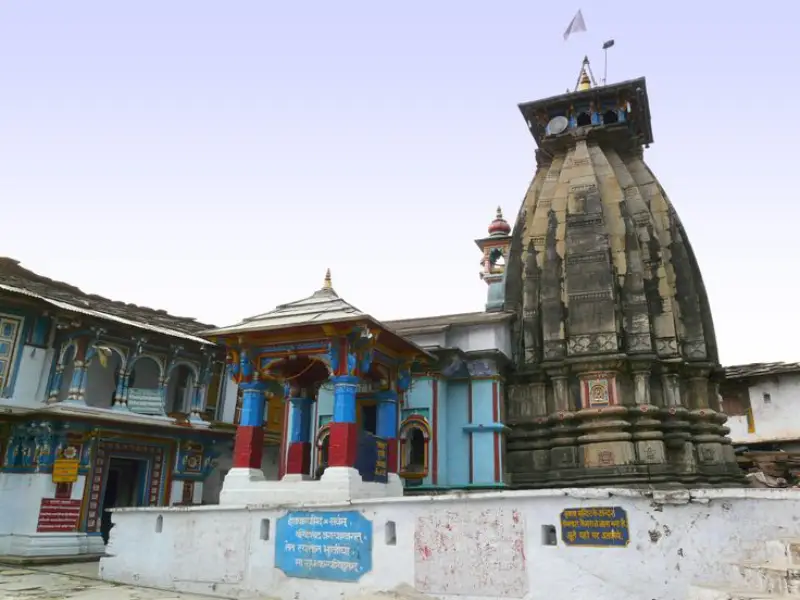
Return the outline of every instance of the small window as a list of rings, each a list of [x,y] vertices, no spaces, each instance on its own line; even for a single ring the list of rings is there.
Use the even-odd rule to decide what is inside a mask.
[[[155,532],[160,534],[163,530],[163,516],[159,515],[157,518],[155,526]]]
[[[387,521],[385,525],[385,544],[392,546],[396,545],[396,523],[393,521]]]
[[[542,525],[542,545],[551,546],[557,546],[557,538],[556,527],[553,525]]]
[[[424,472],[425,468],[425,440],[424,435],[421,430],[417,428],[413,428],[408,439],[408,460],[406,466],[406,471],[417,473],[418,472]]]
[[[764,404],[771,404],[771,395],[768,393],[763,393],[763,400]]]
[[[263,541],[268,541],[270,538],[270,519],[262,519],[260,525],[260,539]]]

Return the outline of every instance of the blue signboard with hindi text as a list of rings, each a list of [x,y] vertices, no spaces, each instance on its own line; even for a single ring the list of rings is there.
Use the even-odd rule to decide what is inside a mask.
[[[278,520],[276,535],[276,567],[289,577],[337,581],[355,581],[372,569],[372,523],[358,512],[303,512],[289,512]]]
[[[568,546],[599,547],[626,547],[630,540],[629,525],[626,511],[620,507],[588,507],[562,510],[560,521],[563,542]]]

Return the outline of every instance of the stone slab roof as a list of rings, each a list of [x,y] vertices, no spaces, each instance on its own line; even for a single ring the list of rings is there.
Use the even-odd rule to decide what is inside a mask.
[[[800,373],[800,363],[775,362],[771,363],[753,363],[742,365],[730,366],[725,368],[726,379],[731,380],[755,377],[772,376],[781,374]]]
[[[504,322],[512,318],[515,314],[508,312],[475,312],[469,313],[454,314],[386,321],[385,325],[402,335],[408,335],[424,333],[434,333],[446,330],[454,326],[469,326]]]
[[[188,318],[171,315],[164,311],[111,300],[95,294],[88,294],[76,287],[67,283],[47,278],[22,267],[18,261],[7,257],[0,257],[0,293],[4,292],[36,299],[63,311],[89,316],[102,321],[108,321],[171,337],[185,339],[204,344],[212,344],[197,334],[213,326]]]
[[[308,325],[313,325],[352,320],[370,317],[368,315],[339,297],[333,289],[328,287],[324,287],[307,298],[280,305],[268,312],[243,319],[241,322],[227,327],[212,329],[202,332],[206,335],[212,336],[233,334],[254,331],[268,331]]]

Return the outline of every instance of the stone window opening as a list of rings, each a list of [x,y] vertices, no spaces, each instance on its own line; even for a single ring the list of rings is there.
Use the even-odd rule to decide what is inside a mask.
[[[400,443],[400,476],[406,479],[423,479],[429,474],[429,451],[430,429],[426,420],[416,414],[406,420],[401,426],[399,435]]]

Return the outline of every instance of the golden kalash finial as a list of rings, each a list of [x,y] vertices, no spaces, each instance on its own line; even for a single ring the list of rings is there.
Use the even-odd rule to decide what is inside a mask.
[[[591,87],[591,82],[589,77],[585,69],[582,69],[582,71],[579,82],[578,90],[580,91],[589,90]]]
[[[326,272],[323,285],[323,289],[332,289],[332,284],[331,271],[329,267]]]
[[[585,56],[582,63],[577,85],[576,86],[576,91],[585,91],[591,89],[592,85],[595,85],[593,75],[588,57]]]

